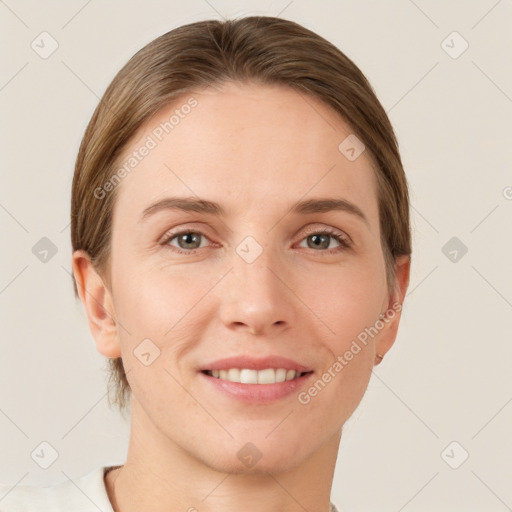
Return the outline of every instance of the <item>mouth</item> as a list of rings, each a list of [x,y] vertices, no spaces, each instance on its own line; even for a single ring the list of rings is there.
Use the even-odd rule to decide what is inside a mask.
[[[213,393],[215,398],[224,396],[229,399],[248,404],[271,404],[291,396],[307,385],[314,377],[314,368],[277,354],[264,357],[255,357],[245,354],[208,362],[198,368],[198,374],[208,390]]]
[[[273,404],[292,396],[309,384],[314,377],[314,371],[303,371],[281,368],[263,368],[257,370],[253,368],[226,368],[224,369],[201,370],[198,374],[215,398],[222,396],[240,403],[255,405]]]
[[[297,370],[282,368],[267,368],[259,370],[247,368],[227,368],[229,369],[203,370],[202,373],[213,378],[234,383],[249,384],[268,385],[296,380],[305,375],[311,374],[312,370],[303,372]]]

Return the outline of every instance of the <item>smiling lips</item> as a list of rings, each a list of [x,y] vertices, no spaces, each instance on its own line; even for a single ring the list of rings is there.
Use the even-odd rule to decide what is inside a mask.
[[[228,368],[230,369],[214,370],[209,370],[205,371],[206,374],[219,379],[244,384],[273,384],[293,380],[308,372],[299,372],[293,369],[279,368],[266,368],[262,370],[258,370],[245,368],[241,369],[237,368]]]
[[[245,384],[261,384],[266,385],[286,382],[300,378],[304,374],[311,373],[311,369],[292,360],[278,356],[271,356],[263,358],[252,358],[245,356],[241,357],[233,357],[216,361],[201,370],[205,374],[211,377],[224,381]]]

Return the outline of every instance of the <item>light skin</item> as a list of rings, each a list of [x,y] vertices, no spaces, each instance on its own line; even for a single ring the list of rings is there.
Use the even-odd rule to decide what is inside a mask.
[[[106,475],[106,486],[115,511],[210,511],[327,512],[342,427],[362,399],[378,354],[385,355],[395,341],[401,313],[399,311],[307,405],[299,403],[296,392],[269,404],[247,404],[218,392],[201,379],[197,369],[206,363],[236,355],[264,356],[278,354],[311,367],[317,380],[364,330],[405,297],[409,276],[409,257],[397,258],[394,292],[389,293],[380,238],[376,180],[367,151],[351,162],[337,148],[351,132],[350,127],[326,105],[283,86],[226,84],[192,93],[164,108],[148,121],[124,149],[126,156],[139,147],[158,124],[165,120],[192,95],[199,103],[120,183],[113,218],[111,290],[81,250],[73,254],[73,270],[98,351],[108,358],[122,357],[132,391],[131,437],[125,466]],[[218,202],[226,211],[225,216],[172,209],[159,210],[141,221],[143,211],[159,199],[181,196]],[[301,214],[290,211],[295,202],[320,198],[343,199],[359,207],[367,221],[346,210]],[[150,339],[161,354],[147,367],[133,353],[144,339]],[[248,235],[254,238],[263,252],[250,264],[235,250]],[[248,441],[257,448],[262,458],[250,469],[236,455]],[[352,245],[345,247],[332,236],[317,239],[325,228],[350,239]],[[198,233],[184,242],[177,236],[163,244],[166,232]]]

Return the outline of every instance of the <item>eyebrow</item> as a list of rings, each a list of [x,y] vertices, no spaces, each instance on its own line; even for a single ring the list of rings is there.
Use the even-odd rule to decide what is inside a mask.
[[[160,200],[144,209],[139,222],[143,221],[160,210],[178,210],[195,212],[208,214],[221,217],[226,216],[226,210],[218,203],[207,200],[184,197],[169,197]],[[344,199],[330,198],[319,198],[301,201],[293,205],[290,211],[291,213],[304,215],[316,213],[323,213],[331,211],[343,211],[351,214],[359,218],[369,226],[369,221],[361,209],[356,205]]]

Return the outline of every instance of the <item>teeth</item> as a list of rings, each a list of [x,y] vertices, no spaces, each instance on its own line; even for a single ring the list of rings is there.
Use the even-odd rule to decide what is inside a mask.
[[[274,384],[276,381],[276,377],[275,370],[273,369],[263,369],[265,370],[258,371],[257,374],[258,384]]]
[[[284,382],[286,379],[286,373],[287,373],[286,369],[280,368],[281,369],[277,369],[275,373],[276,373],[276,382]]]
[[[238,369],[234,368],[227,370],[227,380],[229,380],[232,382],[241,382],[241,371]]]
[[[233,382],[237,382],[245,384],[272,384],[292,380],[301,376],[302,374],[294,370],[289,370],[282,368],[275,369],[271,368],[260,370],[231,368],[226,370],[213,370],[209,372],[213,377]]]
[[[256,370],[250,369],[241,369],[240,372],[240,382],[244,384],[257,384],[258,382],[258,373],[260,373]]]

